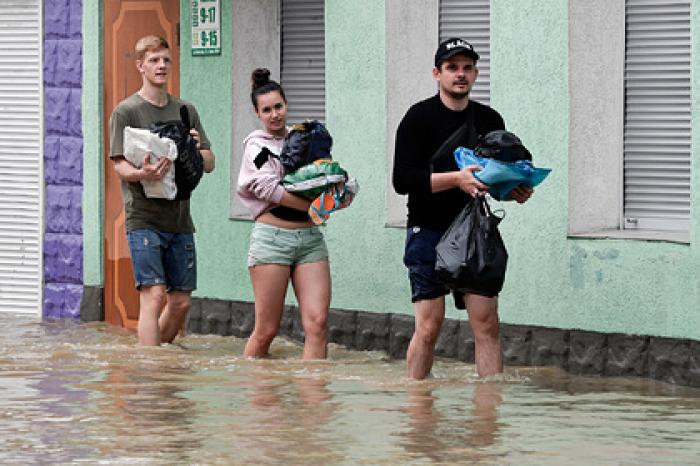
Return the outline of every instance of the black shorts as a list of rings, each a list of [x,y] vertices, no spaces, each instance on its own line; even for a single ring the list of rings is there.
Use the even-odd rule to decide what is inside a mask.
[[[409,278],[411,286],[412,302],[436,298],[450,293],[449,289],[435,279],[436,246],[445,232],[416,227],[408,227],[407,230],[404,263],[409,272]],[[465,309],[464,294],[459,292],[452,292],[456,309]]]

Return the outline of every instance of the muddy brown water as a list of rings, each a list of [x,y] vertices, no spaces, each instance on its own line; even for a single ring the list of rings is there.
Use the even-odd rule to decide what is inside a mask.
[[[328,361],[300,362],[301,348],[295,343],[278,338],[273,345],[270,360],[249,360],[241,357],[245,340],[229,337],[192,335],[179,339],[177,344],[158,348],[137,348],[135,335],[102,323],[40,322],[21,316],[1,315],[4,329],[0,336],[0,464],[286,464],[361,465],[488,464],[545,465],[578,464],[700,464],[700,391],[642,379],[577,377],[552,368],[508,368],[504,376],[489,380],[476,379],[474,366],[450,361],[437,361],[432,379],[418,382],[405,379],[405,361],[392,361],[380,352],[355,352],[331,344]]]

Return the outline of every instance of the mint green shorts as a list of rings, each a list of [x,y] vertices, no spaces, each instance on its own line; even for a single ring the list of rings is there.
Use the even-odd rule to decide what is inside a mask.
[[[276,264],[292,266],[297,264],[319,262],[328,259],[328,252],[323,235],[318,227],[294,229],[282,228],[256,222],[251,232],[248,259],[248,267],[265,264]]]

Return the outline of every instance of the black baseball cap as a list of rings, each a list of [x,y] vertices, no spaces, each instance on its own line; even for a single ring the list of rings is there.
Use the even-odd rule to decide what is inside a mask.
[[[478,53],[476,52],[471,44],[465,40],[460,38],[451,38],[441,42],[435,54],[435,67],[439,68],[439,65],[445,60],[459,54],[463,54],[471,58],[476,62],[480,58]]]

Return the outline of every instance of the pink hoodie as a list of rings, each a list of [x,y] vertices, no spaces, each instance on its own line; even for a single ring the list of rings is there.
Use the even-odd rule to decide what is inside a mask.
[[[278,158],[270,157],[259,169],[255,164],[255,160],[264,146],[276,155],[280,153],[284,142],[284,138],[272,135],[262,130],[255,130],[244,139],[245,150],[239,173],[237,192],[242,202],[251,212],[254,219],[279,204],[285,191],[280,182],[286,173],[284,168]]]

